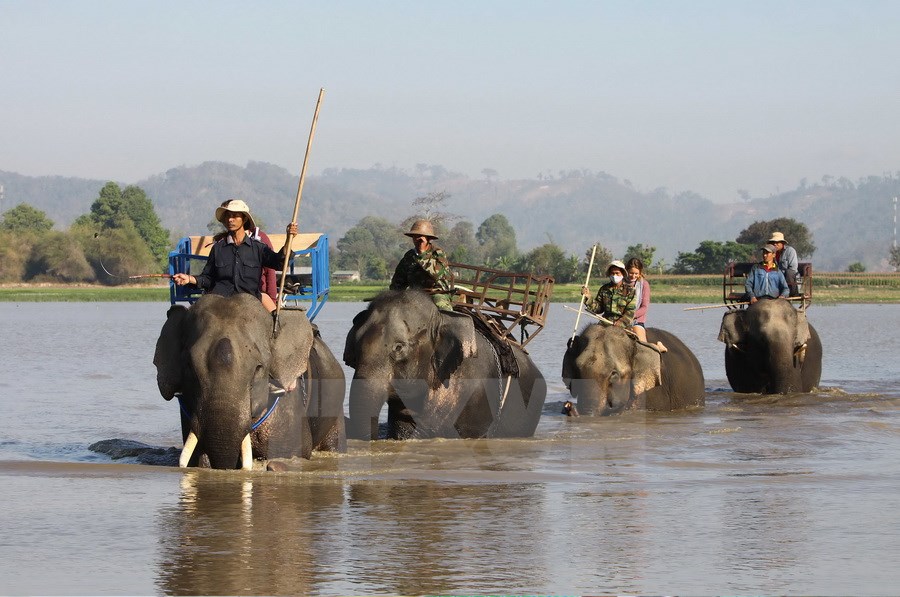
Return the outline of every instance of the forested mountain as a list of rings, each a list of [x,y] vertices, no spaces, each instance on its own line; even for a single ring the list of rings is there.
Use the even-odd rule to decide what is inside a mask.
[[[530,180],[472,179],[437,166],[419,165],[413,171],[375,166],[369,169],[331,169],[306,180],[299,218],[301,230],[327,232],[335,241],[366,215],[377,215],[397,222],[414,213],[413,199],[441,190],[449,194],[444,209],[477,226],[492,213],[503,213],[516,231],[520,249],[527,250],[550,241],[579,256],[596,241],[618,254],[636,243],[657,247],[657,256],[671,265],[679,251],[694,251],[702,240],[733,241],[740,231],[755,221],[789,216],[807,225],[817,249],[812,258],[818,270],[844,270],[851,263],[861,261],[870,271],[888,270],[887,259],[893,236],[893,197],[900,195],[900,177],[873,177],[855,182],[827,177],[815,185],[802,183],[797,189],[770,197],[719,205],[690,192],[672,195],[664,189],[644,193],[606,173],[575,170]],[[269,230],[280,230],[291,217],[299,178],[285,169],[267,163],[251,162],[244,167],[220,162],[209,162],[193,167],[178,167],[135,183],[152,199],[163,225],[176,236],[206,231],[216,206],[229,197],[247,200],[256,218]],[[45,212],[62,229],[88,210],[106,181],[56,177],[28,177],[0,170],[0,185],[4,186],[3,210],[25,202]]]

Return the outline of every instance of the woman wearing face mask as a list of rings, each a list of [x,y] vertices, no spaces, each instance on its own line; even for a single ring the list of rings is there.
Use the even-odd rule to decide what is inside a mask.
[[[606,272],[610,281],[600,287],[595,297],[591,299],[588,287],[582,286],[583,300],[587,309],[592,312],[603,317],[618,326],[630,328],[635,314],[636,304],[634,288],[625,282],[626,270],[625,264],[618,259],[610,263]]]

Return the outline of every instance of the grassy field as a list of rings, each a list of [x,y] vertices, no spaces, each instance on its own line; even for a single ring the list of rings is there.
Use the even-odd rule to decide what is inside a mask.
[[[169,300],[168,286],[155,282],[151,284],[110,287],[97,285],[30,284],[0,285],[0,302],[114,302],[129,301],[162,302]],[[814,302],[826,304],[849,303],[900,303],[900,274],[876,274],[820,273],[816,275],[813,291]],[[722,275],[703,276],[656,276],[651,278],[652,300],[656,302],[718,304],[722,303]],[[352,302],[363,302],[384,289],[386,285],[351,284],[332,285],[329,299],[333,301]],[[554,287],[553,302],[578,302],[580,284],[561,284]]]

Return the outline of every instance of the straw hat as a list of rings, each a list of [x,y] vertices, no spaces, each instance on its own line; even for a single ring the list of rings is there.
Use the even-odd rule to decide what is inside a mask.
[[[768,240],[769,243],[780,242],[786,242],[783,233],[779,232],[773,232]]]
[[[237,199],[224,201],[215,211],[215,219],[227,226],[227,221],[225,214],[228,212],[242,213],[245,217],[244,226],[245,229],[252,229],[256,228],[255,223],[252,217],[248,206],[244,201]]]
[[[620,260],[613,260],[609,265],[606,272],[608,276],[610,271],[612,268],[618,268],[624,273],[628,273],[625,264]]]
[[[409,237],[413,238],[419,236],[424,236],[430,239],[437,239],[438,237],[434,233],[433,225],[427,220],[416,220],[412,225],[410,231],[404,234]]]

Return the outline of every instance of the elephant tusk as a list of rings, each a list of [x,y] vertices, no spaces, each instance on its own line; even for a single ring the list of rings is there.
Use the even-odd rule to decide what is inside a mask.
[[[794,354],[795,359],[798,364],[801,365],[804,363],[806,354],[807,343],[805,343],[795,349]]]
[[[244,438],[241,444],[241,454],[242,470],[252,470],[253,466],[253,460],[251,439],[248,433]]]
[[[191,431],[185,441],[183,449],[179,459],[179,467],[186,468],[198,443],[198,436],[192,431]]]

